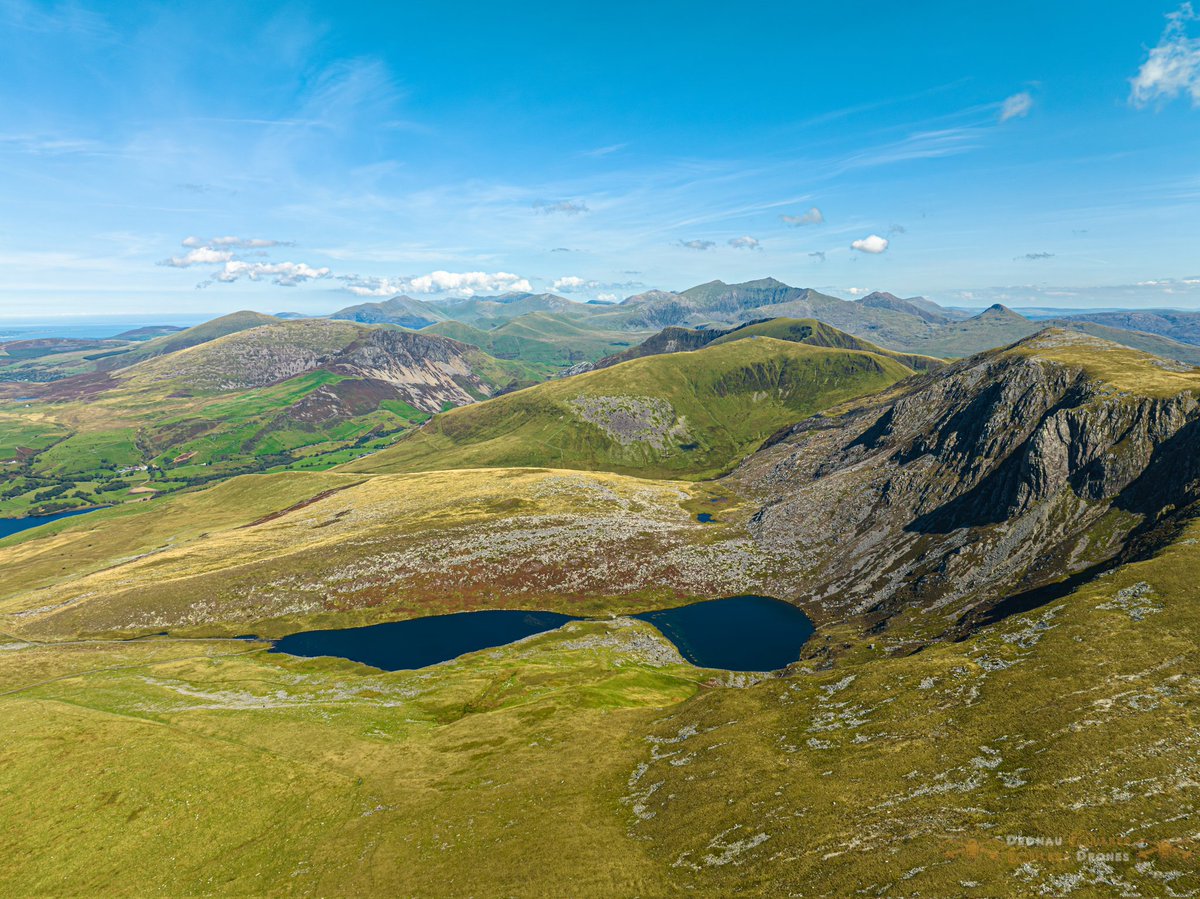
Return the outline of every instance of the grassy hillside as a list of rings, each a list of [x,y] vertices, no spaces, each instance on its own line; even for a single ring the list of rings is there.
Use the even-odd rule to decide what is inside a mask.
[[[882,389],[913,372],[895,360],[865,352],[821,348],[766,338],[736,342],[695,352],[651,357],[545,384],[442,415],[390,448],[350,465],[347,471],[390,472],[490,466],[547,466],[606,470],[650,476],[682,475],[700,478],[720,473],[779,428],[848,399]]]
[[[279,322],[272,316],[252,311],[241,311],[225,315],[193,327],[144,342],[119,357],[111,357],[104,367],[124,367],[155,356],[165,355],[215,340],[224,336]]]
[[[855,350],[886,356],[915,371],[927,371],[941,366],[944,362],[934,357],[893,352],[814,319],[793,319],[781,318],[741,326],[716,339],[712,345],[719,345],[746,338],[765,337],[829,348]]]
[[[1101,323],[1070,317],[1036,323],[1044,326],[1048,325],[1077,331],[1165,359],[1175,360],[1192,365],[1200,365],[1200,346],[1182,342],[1162,335],[1114,327]]]
[[[99,341],[26,341],[12,353],[0,346],[0,388],[4,382],[46,382],[93,373],[124,368],[153,357],[172,353],[213,340],[226,335],[278,322],[275,317],[249,311],[244,311],[226,315],[187,329],[173,329],[168,333],[150,340],[141,339],[138,330],[111,340]],[[71,343],[80,343],[80,349],[71,349]]]
[[[429,326],[424,332],[442,335],[480,348],[496,358],[529,362],[558,367],[567,367],[583,361],[591,361],[626,348],[645,336],[644,332],[630,331],[612,331],[597,327],[587,318],[559,313],[533,312],[500,324],[489,330],[457,321],[448,321]]]
[[[867,633],[845,621],[823,626],[790,669],[768,677],[693,668],[648,624],[614,616],[714,596],[756,591],[805,601],[780,573],[805,571],[811,555],[775,551],[750,537],[760,502],[737,495],[735,483],[640,479],[619,474],[526,468],[373,475],[343,472],[258,474],[146,504],[122,506],[0,540],[0,851],[0,894],[262,895],[544,895],[615,896],[1187,896],[1200,890],[1195,812],[1199,771],[1200,522],[1183,520],[1151,556],[1121,566],[1059,598],[913,653],[915,637],[946,609],[910,609]],[[268,652],[264,641],[221,639],[492,607],[564,610],[599,617],[423,670],[388,672],[330,658],[302,659]],[[671,403],[702,396],[724,414],[754,415],[755,393],[730,389],[775,366],[845,377],[851,359],[897,366],[882,356],[760,338],[640,361],[528,390],[577,388],[540,404],[566,418],[571,400],[684,383]],[[1199,374],[1070,332],[1052,331],[998,355],[1034,366],[1079,367],[1112,388],[1111,402],[1195,394]],[[965,439],[997,440],[997,429],[934,414]],[[821,520],[862,493],[824,494]],[[999,381],[974,385],[985,395],[1028,390]],[[517,393],[440,417],[440,422],[523,396]],[[692,368],[699,357],[725,390]],[[172,863],[145,864],[149,845]]]
[[[623,619],[593,620],[422,671],[389,673],[346,662],[269,654],[260,642],[176,638],[40,643],[18,634],[0,645],[0,721],[6,734],[0,773],[0,847],[20,864],[0,867],[0,893],[88,894],[120,888],[132,894],[559,895],[565,882],[579,896],[888,895],[894,883],[925,896],[1121,895],[1186,895],[1198,889],[1194,824],[1199,610],[1189,599],[1200,568],[1200,527],[1194,525],[1154,559],[1130,565],[1049,605],[915,655],[892,653],[903,633],[852,640],[837,632],[817,635],[812,657],[779,677],[736,676],[687,666],[648,625]],[[399,483],[386,510],[372,506],[369,484],[352,504],[348,490],[241,533],[262,547],[282,546],[346,510],[377,522],[406,503]],[[606,504],[613,523],[648,484],[607,477],[555,494],[556,473],[525,473],[508,497],[535,497],[531,515],[561,515],[567,495]],[[473,481],[456,506],[449,476],[429,487],[408,517],[485,518],[505,501],[502,478]],[[229,633],[242,622],[197,589],[193,609]],[[4,631],[36,616],[15,617],[35,598],[2,601]],[[159,613],[151,593],[124,597],[147,618]],[[171,865],[145,865],[147,844],[171,855]],[[1013,834],[1049,838],[1050,845],[1015,845]],[[163,523],[147,544],[172,540]],[[442,506],[424,506],[437,491],[447,494]],[[94,592],[75,606],[109,601]],[[163,547],[167,573],[179,557]],[[1123,854],[1100,863],[1086,853]]]
[[[375,476],[331,472],[252,475],[145,504],[123,505],[18,534],[1,541],[0,630],[34,639],[148,634],[164,630],[187,635],[283,634],[309,626],[358,624],[478,608],[548,608],[580,614],[636,611],[676,604],[684,597],[738,591],[764,564],[746,541],[726,493],[709,485],[637,479],[613,474],[540,469],[454,471]],[[700,523],[694,510],[719,507],[721,522]]]
[[[445,319],[445,315],[431,305],[406,296],[397,296],[381,302],[370,302],[344,308],[328,317],[335,320],[348,320],[363,323],[385,323],[413,329],[419,329]]]
[[[541,380],[544,370],[531,364],[495,359],[472,346],[409,332],[320,319],[284,322],[271,319],[271,324],[230,333],[112,372],[97,372],[21,389],[32,396],[0,401],[0,517],[66,510],[135,499],[211,482],[242,473],[283,468],[324,469],[389,444],[397,435],[438,411]]]
[[[364,333],[364,327],[356,323],[318,319],[279,322],[273,319],[271,325],[244,329],[163,355],[159,355],[123,372],[119,378],[135,386],[169,381],[178,389],[193,392],[214,392],[265,386],[318,367],[322,360],[341,351]]]

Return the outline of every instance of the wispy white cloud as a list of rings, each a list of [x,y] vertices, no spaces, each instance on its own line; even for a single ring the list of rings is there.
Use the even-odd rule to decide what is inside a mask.
[[[264,250],[268,248],[294,245],[290,242],[256,238],[244,238],[232,236],[209,238],[190,236],[180,242],[183,247],[188,248],[188,252],[159,261],[157,265],[179,268],[187,268],[199,265],[224,264],[239,261],[235,250],[256,250],[251,255],[266,256]],[[220,280],[228,280],[218,276],[213,276]],[[229,280],[236,280],[240,275]]]
[[[736,249],[748,249],[753,250],[761,248],[759,240],[751,236],[743,236],[732,238],[727,241],[728,245]]]
[[[614,154],[624,149],[629,145],[626,143],[620,143],[611,145],[604,146],[581,152],[579,155],[586,157],[598,158]]]
[[[827,255],[825,251],[814,251],[808,253],[808,256],[815,259],[820,262],[825,262]]]
[[[710,240],[704,240],[694,239],[696,240],[682,241],[678,242],[682,247],[693,250],[704,251],[712,249],[716,246],[715,242]]]
[[[851,243],[851,249],[868,254],[882,254],[888,249],[889,243],[888,239],[875,234],[872,234],[864,238],[856,240]]]
[[[1024,260],[1033,261],[1038,261],[1053,258],[1056,254],[1047,252],[1030,252],[1014,258],[1014,261]]]
[[[1012,119],[1022,118],[1028,115],[1034,106],[1034,98],[1027,90],[1007,97],[1001,104],[999,122],[1006,122]]]
[[[985,129],[979,126],[965,126],[918,132],[898,141],[852,155],[832,165],[829,171],[830,176],[837,176],[865,168],[871,168],[915,160],[944,158],[969,152],[977,148],[983,140]]]
[[[242,249],[255,249],[285,246],[294,246],[294,242],[257,238],[243,238],[232,236],[205,238],[190,236],[181,241],[181,246],[198,248],[209,247],[231,248]]]
[[[0,148],[9,147],[19,152],[35,156],[63,156],[75,154],[99,154],[105,151],[104,145],[92,139],[49,134],[22,133],[0,135]]]
[[[536,200],[532,205],[536,212],[547,215],[558,214],[573,216],[589,212],[588,206],[583,201],[564,200],[555,202],[543,200]]]
[[[824,223],[825,219],[823,213],[819,208],[814,206],[807,211],[799,215],[780,215],[780,220],[786,224],[793,227],[799,227],[807,225],[819,225]]]
[[[1188,23],[1200,18],[1188,1],[1167,16],[1168,23],[1157,45],[1150,50],[1148,57],[1131,82],[1130,102],[1140,107],[1154,101],[1173,100],[1181,94],[1189,95],[1194,106],[1200,106],[1200,37],[1191,37],[1188,32]]]

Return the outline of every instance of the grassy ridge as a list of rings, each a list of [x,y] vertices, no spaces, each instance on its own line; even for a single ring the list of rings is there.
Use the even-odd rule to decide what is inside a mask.
[[[629,346],[647,335],[643,332],[610,331],[592,326],[585,317],[537,312],[527,314],[501,324],[489,330],[459,321],[446,321],[426,327],[423,332],[448,337],[478,347],[496,358],[509,359],[560,367],[569,366],[582,361],[591,361]]]
[[[925,371],[940,367],[944,362],[933,357],[906,353],[897,353],[813,319],[779,318],[740,327],[714,340],[711,345],[719,345],[747,338],[766,337],[830,348],[864,351],[891,358],[914,371]]]
[[[546,466],[604,470],[655,477],[674,475],[701,478],[718,474],[782,426],[852,398],[882,389],[913,373],[894,359],[857,351],[827,349],[766,338],[739,341],[694,352],[651,357],[531,388],[439,416],[394,446],[346,467],[349,471],[390,472],[476,467]]]

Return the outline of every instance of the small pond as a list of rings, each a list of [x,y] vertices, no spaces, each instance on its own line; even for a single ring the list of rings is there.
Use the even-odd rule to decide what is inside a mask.
[[[474,651],[505,645],[559,627],[578,618],[557,613],[505,610],[487,610],[413,619],[355,628],[301,632],[277,640],[270,651],[305,657],[336,656],[386,670],[416,669],[443,662]],[[675,644],[686,659],[697,666],[740,671],[763,671],[779,669],[798,659],[802,646],[814,630],[809,618],[793,605],[766,597],[738,596],[633,616],[653,625]]]

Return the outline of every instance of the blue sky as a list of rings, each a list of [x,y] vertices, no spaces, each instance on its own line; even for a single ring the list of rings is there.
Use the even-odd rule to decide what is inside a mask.
[[[0,314],[325,310],[402,291],[424,298],[515,289],[553,290],[580,300],[766,276],[848,297],[876,288],[957,305],[1200,306],[1200,16],[1174,0],[1011,1],[1002,4],[787,2],[737,7],[699,2],[511,3],[46,3],[0,0]]]

